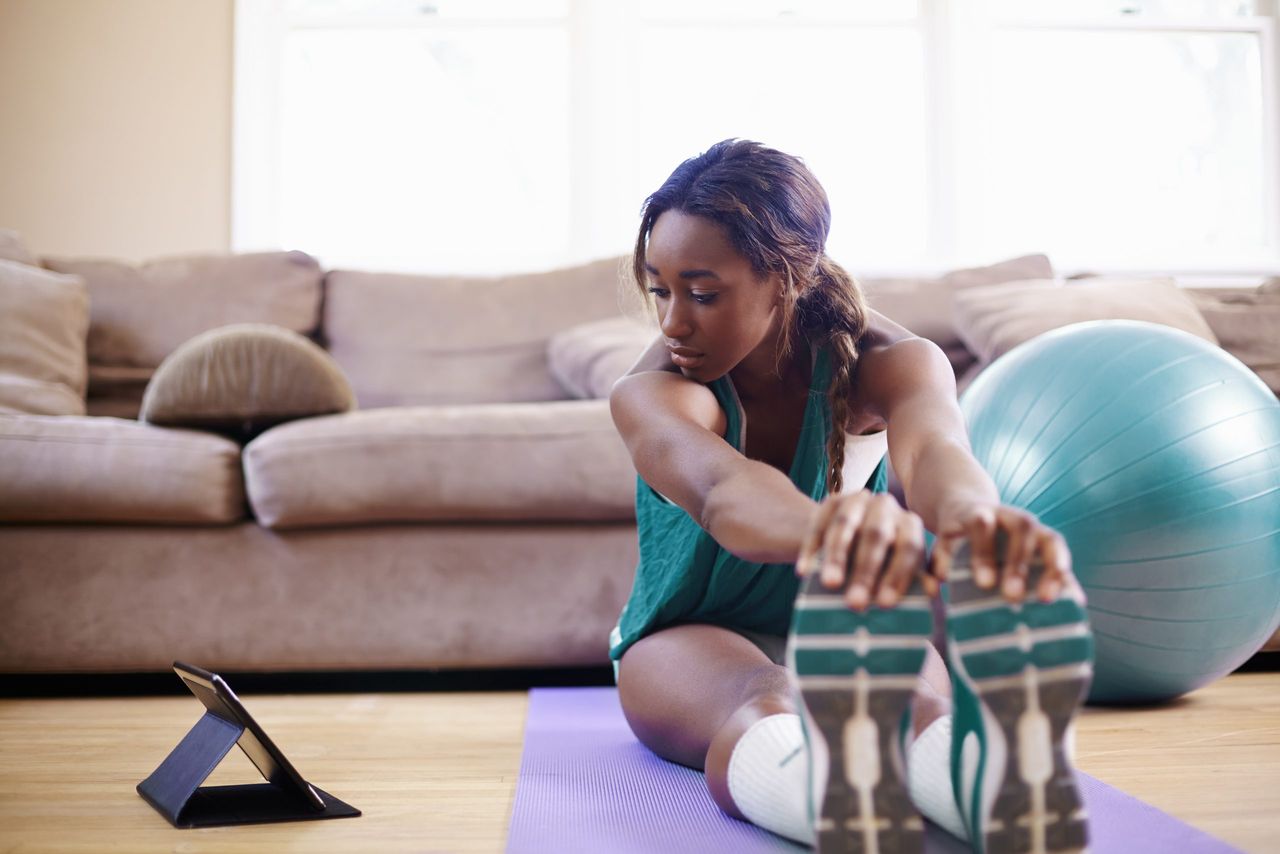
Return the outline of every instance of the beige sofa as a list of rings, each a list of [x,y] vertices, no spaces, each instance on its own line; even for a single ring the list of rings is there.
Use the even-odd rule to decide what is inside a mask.
[[[540,667],[606,664],[607,635],[629,590],[637,554],[632,506],[636,474],[608,416],[607,388],[655,333],[624,317],[623,258],[612,258],[557,271],[496,278],[413,276],[342,270],[325,271],[303,252],[167,258],[136,266],[106,260],[32,258],[12,232],[0,232],[0,308],[43,288],[66,298],[51,309],[29,299],[8,346],[0,343],[0,408],[7,382],[27,404],[0,415],[0,673],[160,671],[179,658],[224,671]],[[143,390],[159,364],[183,342],[208,329],[242,321],[269,323],[307,335],[324,346],[352,384],[360,408],[275,426],[245,444],[202,430],[157,426],[136,420]],[[944,347],[963,385],[990,361],[975,357],[973,302],[955,297],[1056,279],[1045,256],[1031,256],[927,279],[865,279],[873,305]],[[884,450],[882,436],[860,437],[850,467],[873,463]],[[35,351],[51,353],[62,368],[29,364]]]

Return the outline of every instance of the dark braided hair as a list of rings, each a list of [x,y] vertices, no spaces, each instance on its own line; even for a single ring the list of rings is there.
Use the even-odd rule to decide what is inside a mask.
[[[653,225],[663,212],[673,209],[712,220],[724,228],[734,249],[747,259],[759,280],[776,273],[784,284],[782,325],[784,333],[778,356],[779,366],[804,339],[832,350],[832,380],[828,392],[833,421],[827,448],[829,492],[839,492],[843,486],[844,426],[848,419],[852,377],[859,354],[858,344],[867,327],[867,304],[855,278],[824,254],[830,223],[830,209],[826,193],[802,160],[752,141],[730,138],[681,163],[661,187],[643,202],[639,233],[631,260],[634,281],[652,308],[645,284],[645,252]]]

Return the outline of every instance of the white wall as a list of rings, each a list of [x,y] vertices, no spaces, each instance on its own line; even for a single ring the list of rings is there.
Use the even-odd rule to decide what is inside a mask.
[[[188,252],[226,251],[229,247],[233,28],[233,0],[0,0],[0,226],[19,230],[36,255],[98,255],[131,260]]]

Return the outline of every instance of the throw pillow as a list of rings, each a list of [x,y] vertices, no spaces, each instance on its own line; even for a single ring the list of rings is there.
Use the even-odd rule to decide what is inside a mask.
[[[294,331],[267,324],[235,324],[204,332],[181,345],[158,366],[144,393],[139,419],[159,425],[200,427],[246,441],[269,427],[297,418],[342,412],[355,408],[351,385],[333,359],[315,343]]]
[[[0,412],[46,415],[83,415],[85,411],[85,390],[87,378],[86,341],[89,319],[89,303],[86,285],[79,276],[57,274],[11,260],[0,260]]]
[[[935,278],[897,278],[857,277],[871,307],[919,336],[932,340],[950,354],[962,345],[956,326],[953,304],[954,295],[966,289],[1034,279],[1050,279],[1055,274],[1049,260],[1044,254],[1032,254],[999,262],[988,266],[955,270]],[[958,372],[967,366],[962,353],[950,359]]]
[[[614,384],[631,366],[660,333],[649,325],[624,317],[620,317],[576,325],[552,337],[548,344],[548,362],[550,371],[567,393],[576,398],[607,398]]]
[[[1100,277],[1087,279],[1084,284],[1063,285],[1056,281],[1035,280],[1013,284],[969,289],[955,294],[955,307],[959,333],[970,350],[985,364],[1041,333],[1078,322],[1109,319],[1125,319],[1159,323],[1191,333],[1216,345],[1218,341],[1192,301],[1171,278],[1133,279]]]

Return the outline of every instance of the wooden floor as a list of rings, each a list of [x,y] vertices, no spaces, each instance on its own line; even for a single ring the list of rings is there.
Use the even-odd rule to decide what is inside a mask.
[[[242,852],[273,851],[502,852],[520,763],[527,694],[514,693],[318,694],[242,696],[244,703],[308,780],[363,810],[360,818],[189,830],[173,830],[135,791],[135,785],[150,773],[199,717],[202,709],[192,697],[0,700],[0,852]],[[1078,764],[1085,771],[1252,853],[1280,852],[1280,673],[1235,674],[1166,707],[1139,710],[1086,709],[1079,721]],[[206,782],[211,785],[260,782],[256,768],[235,748]]]

